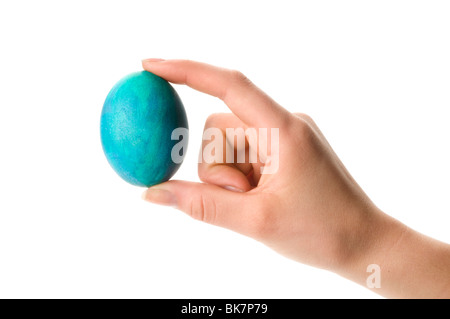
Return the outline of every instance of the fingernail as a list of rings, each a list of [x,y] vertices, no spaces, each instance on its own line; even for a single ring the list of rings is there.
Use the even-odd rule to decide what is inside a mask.
[[[142,62],[151,62],[149,63],[154,62],[160,62],[165,61],[164,59],[156,58],[151,58],[147,59],[143,59]]]
[[[175,196],[170,191],[156,187],[151,187],[146,191],[142,194],[142,198],[147,201],[157,204],[167,206],[176,207],[177,205]]]
[[[225,189],[236,192],[244,192],[244,191],[238,188],[231,186],[224,186]]]

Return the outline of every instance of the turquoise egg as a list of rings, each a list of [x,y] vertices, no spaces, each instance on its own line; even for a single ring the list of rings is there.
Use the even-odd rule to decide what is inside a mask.
[[[165,80],[147,71],[143,71],[128,75],[119,81],[111,90],[105,100],[101,116],[101,139],[104,152],[109,163],[121,178],[130,183],[137,186],[149,187],[169,180],[179,168],[186,151],[188,135],[187,136],[188,123],[184,107],[178,95],[172,86]],[[187,134],[176,134],[180,129]],[[178,157],[174,161],[174,154]],[[178,128],[179,130],[172,134]]]

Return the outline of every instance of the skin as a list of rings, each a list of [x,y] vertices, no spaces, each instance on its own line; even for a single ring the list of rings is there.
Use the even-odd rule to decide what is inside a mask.
[[[345,168],[313,120],[305,114],[292,114],[278,104],[246,78],[242,73],[193,61],[150,59],[143,61],[143,68],[173,83],[185,84],[192,88],[223,100],[233,113],[211,115],[205,123],[205,128],[216,127],[223,131],[227,128],[279,128],[279,170],[272,174],[261,174],[265,163],[200,163],[198,169],[202,183],[172,180],[150,188],[143,195],[144,199],[153,203],[172,206],[201,221],[229,229],[253,238],[265,244],[281,254],[299,262],[334,272],[364,286],[369,275],[367,265],[378,264],[381,270],[381,288],[372,289],[377,293],[388,298],[450,298],[450,245],[443,243],[420,234],[389,216],[376,207]],[[251,141],[247,141],[246,149],[255,147]]]

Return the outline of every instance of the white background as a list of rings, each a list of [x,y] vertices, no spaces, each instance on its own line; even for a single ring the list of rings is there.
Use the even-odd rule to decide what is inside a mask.
[[[101,148],[99,133],[100,112],[106,95],[115,82],[128,73],[139,70],[142,58],[189,58],[240,70],[289,110],[308,113],[315,119],[348,169],[380,208],[418,231],[450,243],[450,172],[449,127],[450,103],[450,3],[446,1],[229,1],[0,1],[0,297],[194,298],[234,297],[239,298],[372,298],[378,295],[335,275],[287,260],[252,239],[192,220],[178,211],[149,204],[139,199],[143,190],[123,182],[108,165]],[[187,159],[174,178],[198,181],[196,163],[204,121],[210,113],[228,111],[221,102],[182,86],[176,86],[188,113],[191,135]]]

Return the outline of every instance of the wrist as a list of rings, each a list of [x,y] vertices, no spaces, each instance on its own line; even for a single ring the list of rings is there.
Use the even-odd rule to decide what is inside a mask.
[[[347,247],[343,248],[345,256],[334,271],[338,274],[355,282],[367,287],[367,281],[370,275],[378,269],[382,272],[387,266],[391,257],[390,256],[397,246],[401,243],[411,230],[406,226],[400,222],[384,213],[376,207],[374,207],[359,214],[360,217],[357,224],[353,226],[352,233],[352,240],[347,242]]]

